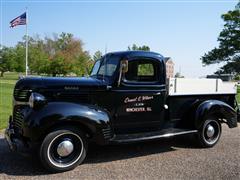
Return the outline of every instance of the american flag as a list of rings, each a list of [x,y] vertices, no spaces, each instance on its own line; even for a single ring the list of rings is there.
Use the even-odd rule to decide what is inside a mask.
[[[11,21],[10,22],[10,27],[12,27],[12,28],[19,25],[26,25],[26,12],[21,15],[17,17]]]

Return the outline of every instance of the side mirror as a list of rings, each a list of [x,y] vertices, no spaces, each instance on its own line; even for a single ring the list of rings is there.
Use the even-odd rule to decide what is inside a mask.
[[[123,60],[122,59],[121,64],[122,73],[127,73],[128,71],[128,60]]]
[[[128,60],[122,60],[120,63],[120,72],[118,82],[118,86],[120,86],[122,78],[122,74],[125,73],[129,72],[128,71]]]

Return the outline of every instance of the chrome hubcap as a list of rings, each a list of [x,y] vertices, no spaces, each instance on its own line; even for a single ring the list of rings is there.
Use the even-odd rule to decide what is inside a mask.
[[[72,153],[74,149],[74,147],[73,143],[69,140],[65,140],[63,141],[58,145],[57,150],[58,155],[62,157],[65,157]]]
[[[215,132],[214,127],[212,125],[208,125],[207,128],[206,134],[208,138],[214,137],[213,136]]]

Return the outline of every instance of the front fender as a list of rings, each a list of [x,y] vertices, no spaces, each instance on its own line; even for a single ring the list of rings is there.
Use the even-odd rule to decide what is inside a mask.
[[[218,116],[218,117],[226,120],[227,125],[231,128],[237,127],[237,114],[233,108],[224,102],[217,100],[209,100],[202,102],[198,107],[196,111],[195,121],[195,125],[198,130],[201,126],[203,122],[209,114],[213,114]]]
[[[30,133],[30,137],[36,140],[37,139],[42,136],[45,131],[58,123],[64,122],[67,126],[68,122],[72,123],[74,122],[82,125],[90,130],[92,134],[96,134],[100,133],[101,129],[106,128],[110,126],[110,118],[108,112],[98,107],[90,105],[72,103],[64,102],[51,102],[42,108],[43,109],[35,110],[31,109],[29,114],[25,120],[26,125],[30,131],[25,133]]]

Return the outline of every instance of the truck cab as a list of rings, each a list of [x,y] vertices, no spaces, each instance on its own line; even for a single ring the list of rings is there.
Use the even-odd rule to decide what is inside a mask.
[[[141,51],[110,52],[95,62],[90,77],[80,78],[53,78],[49,77],[39,78],[25,78],[18,81],[14,89],[13,106],[13,114],[9,120],[9,126],[5,133],[10,149],[17,151],[22,147],[29,149],[35,145],[42,163],[48,170],[56,172],[66,171],[74,168],[83,162],[86,156],[88,143],[93,142],[102,145],[121,143],[128,143],[168,137],[186,134],[195,134],[199,143],[203,147],[213,147],[221,137],[221,124],[225,123],[231,128],[237,127],[237,115],[238,107],[235,98],[237,86],[233,83],[224,83],[218,80],[193,79],[195,80],[179,79],[167,79],[164,57],[158,53]]]
[[[128,53],[127,57],[122,57],[120,62],[117,63],[116,69],[118,69],[113,72],[117,72],[116,76],[113,75],[109,78],[116,78],[110,81],[114,83],[108,85],[109,91],[107,94],[114,101],[108,104],[111,105],[110,112],[112,112],[114,118],[112,120],[114,130],[117,134],[121,134],[139,132],[143,132],[161,128],[163,126],[165,113],[164,111],[164,107],[166,99],[166,88],[165,65],[163,59],[163,57],[157,54],[149,53],[137,52]],[[111,64],[107,65],[105,70],[108,71],[114,65]],[[111,55],[108,56],[116,56],[115,54]],[[101,60],[104,62],[105,57]],[[94,73],[91,74],[94,76]]]

